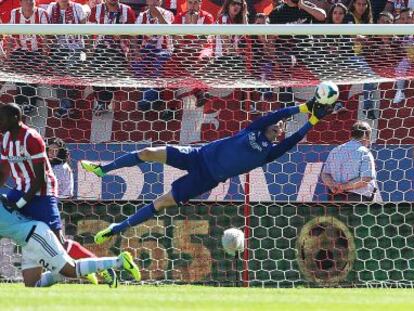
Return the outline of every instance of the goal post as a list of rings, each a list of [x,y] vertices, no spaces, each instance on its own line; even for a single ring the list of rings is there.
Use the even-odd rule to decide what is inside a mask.
[[[46,140],[58,137],[66,142],[70,156],[68,161],[74,172],[74,195],[60,202],[66,233],[101,256],[115,255],[122,249],[130,250],[142,268],[143,282],[180,283],[249,286],[412,286],[414,281],[413,185],[414,179],[414,83],[414,42],[412,29],[404,25],[228,25],[104,25],[4,25],[0,26],[0,39],[3,53],[0,57],[0,103],[15,102],[24,108],[26,123],[38,129]],[[121,221],[171,188],[171,182],[183,175],[182,171],[155,163],[117,170],[101,179],[80,169],[81,159],[106,163],[126,153],[147,147],[167,144],[200,145],[235,134],[256,118],[269,112],[307,100],[312,96],[315,85],[328,79],[339,84],[340,96],[336,111],[312,129],[300,144],[272,163],[231,179],[183,206],[167,210],[143,225],[132,228],[103,246],[93,244],[93,235],[110,223]],[[377,172],[378,188],[374,203],[329,203],[327,189],[319,177],[330,150],[351,138],[351,125],[358,120],[367,121],[373,129],[372,147]],[[3,238],[0,242],[0,279],[19,281],[20,247]],[[246,251],[231,259],[221,248],[221,235],[229,227],[244,229]],[[291,135],[307,121],[307,115],[297,115],[286,121],[286,136]],[[27,53],[17,50],[19,40],[34,43],[40,48]],[[162,35],[161,48],[153,48],[159,41]]]

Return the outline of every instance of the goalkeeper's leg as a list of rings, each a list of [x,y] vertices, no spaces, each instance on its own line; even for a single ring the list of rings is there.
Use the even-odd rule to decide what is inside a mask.
[[[176,206],[184,203],[214,188],[218,185],[218,182],[211,178],[206,167],[202,165],[200,159],[194,156],[194,161],[195,169],[173,182],[171,187],[171,191],[159,197],[152,203],[140,209],[133,215],[122,222],[117,224],[112,224],[107,228],[97,233],[95,237],[95,242],[98,244],[102,244],[112,236],[120,233],[132,226],[138,225],[155,216],[160,211],[163,209]],[[176,152],[170,150],[169,152]]]
[[[137,166],[142,163],[147,162],[155,162],[164,164],[166,163],[167,155],[166,146],[160,147],[148,147],[141,150],[132,152],[122,156],[109,163],[105,165],[101,165],[85,160],[81,161],[82,168],[89,172],[93,173],[100,177],[104,176],[109,172],[120,168]]]
[[[159,147],[147,147],[143,149],[126,154],[105,165],[101,165],[85,160],[81,161],[82,168],[89,172],[93,173],[100,177],[104,176],[109,172],[120,168],[138,166],[142,163],[149,162],[155,162],[168,165],[182,170],[189,170],[191,166],[190,163],[195,158],[194,154],[197,153],[197,148],[185,146],[161,146]]]

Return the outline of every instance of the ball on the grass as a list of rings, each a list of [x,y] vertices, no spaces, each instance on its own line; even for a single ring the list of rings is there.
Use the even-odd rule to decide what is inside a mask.
[[[315,96],[319,103],[323,104],[324,105],[330,105],[334,104],[337,100],[339,95],[339,91],[338,86],[334,83],[330,81],[324,81],[326,82],[322,82],[316,87]]]
[[[238,252],[243,251],[244,247],[244,238],[245,240],[244,233],[239,229],[235,228],[232,228],[225,230],[222,236],[222,246],[226,253],[232,256],[235,256],[236,252]]]

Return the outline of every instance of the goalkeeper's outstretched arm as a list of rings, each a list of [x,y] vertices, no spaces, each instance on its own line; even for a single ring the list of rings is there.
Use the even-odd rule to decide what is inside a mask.
[[[270,113],[265,116],[259,118],[250,124],[247,128],[249,130],[257,130],[264,129],[271,125],[275,124],[281,120],[288,118],[296,114],[301,113],[310,113],[311,108],[313,104],[314,98],[312,98],[306,103],[296,106],[284,108]]]
[[[319,122],[320,119],[332,112],[332,106],[324,106],[319,104],[315,104],[314,109],[313,107],[312,115],[304,126],[296,132],[287,138],[286,138],[279,143],[273,146],[273,148],[270,153],[267,160],[269,162],[273,161],[281,156],[291,149],[300,142],[314,125]]]

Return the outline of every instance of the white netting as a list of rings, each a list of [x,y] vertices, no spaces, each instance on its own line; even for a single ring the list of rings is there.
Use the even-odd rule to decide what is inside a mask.
[[[233,28],[219,27],[185,28],[112,26],[103,28],[80,26],[70,30],[73,35],[83,34],[84,49],[69,50],[58,47],[59,37],[68,29],[60,26],[40,33],[46,48],[44,52],[22,53],[10,47],[17,30],[29,33],[39,28],[0,26],[6,56],[0,59],[0,101],[14,101],[24,107],[27,124],[38,128],[46,139],[58,137],[67,142],[70,153],[69,163],[74,170],[75,186],[73,198],[61,205],[68,233],[100,255],[111,255],[120,248],[130,248],[143,267],[145,281],[192,282],[223,284],[246,282],[256,285],[289,286],[303,284],[319,285],[410,284],[413,280],[413,222],[412,211],[414,175],[412,145],[414,141],[412,46],[411,30],[405,27],[367,26],[337,28],[322,25]],[[333,80],[341,84],[338,111],[310,131],[305,140],[286,155],[262,168],[255,169],[247,176],[235,177],[184,207],[170,210],[156,220],[131,230],[104,247],[92,245],[92,235],[109,223],[121,221],[145,203],[161,195],[182,172],[166,166],[151,164],[115,171],[101,180],[80,170],[79,161],[84,159],[106,163],[127,152],[157,144],[183,144],[204,143],[234,134],[259,115],[308,99],[319,80]],[[320,179],[321,170],[329,152],[334,146],[349,141],[351,125],[357,120],[365,120],[373,127],[372,148],[377,169],[378,189],[374,203],[334,205],[328,202],[327,190]],[[229,227],[245,227],[249,236],[248,251],[244,255],[245,261],[226,257],[220,245],[221,233]],[[2,240],[0,274],[7,279],[17,279],[19,249],[8,240]],[[169,54],[141,48],[151,35],[169,35],[174,47]],[[307,119],[300,114],[287,122],[287,135],[297,130]],[[116,44],[116,49],[99,47],[98,36],[105,36],[105,44]],[[217,41],[222,43],[221,55],[217,54]],[[122,46],[131,48],[126,56]]]

